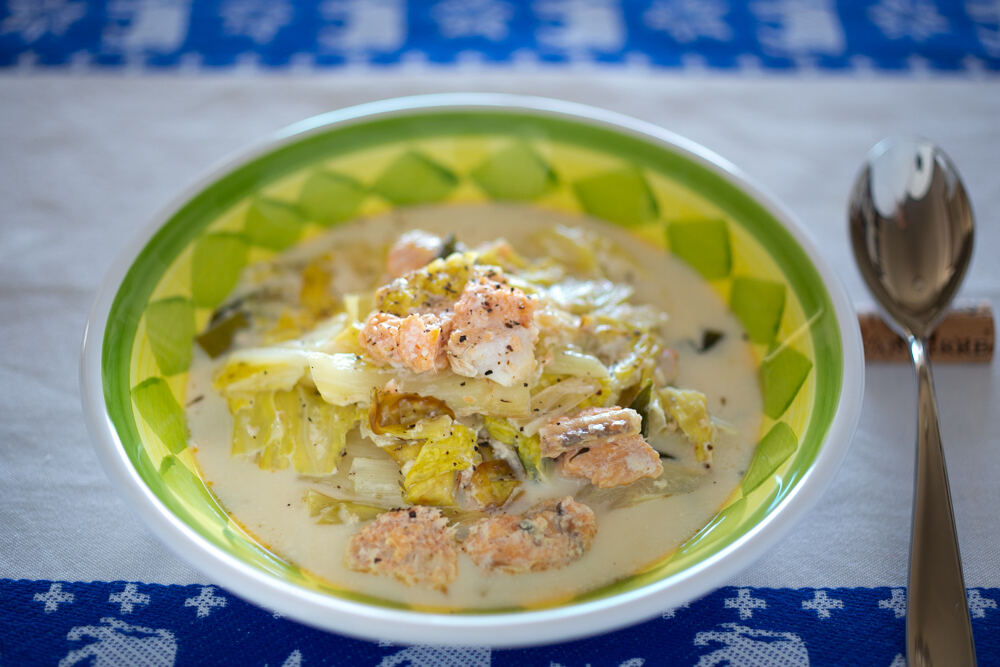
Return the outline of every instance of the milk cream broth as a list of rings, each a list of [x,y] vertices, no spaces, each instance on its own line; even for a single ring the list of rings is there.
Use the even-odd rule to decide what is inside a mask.
[[[452,232],[469,247],[501,237],[530,256],[529,238],[541,228],[564,224],[598,230],[632,256],[639,268],[631,281],[636,290],[632,302],[653,304],[669,314],[666,342],[680,354],[676,386],[696,389],[706,395],[710,412],[720,426],[712,465],[692,491],[616,509],[596,508],[598,528],[592,547],[583,557],[563,568],[525,574],[485,574],[464,554],[460,554],[458,577],[444,593],[426,586],[407,586],[392,578],[347,570],[343,560],[348,541],[359,525],[320,525],[310,516],[302,497],[307,489],[334,490],[350,466],[350,457],[345,458],[337,475],[329,479],[308,478],[285,471],[264,471],[251,461],[230,456],[232,420],[225,401],[211,387],[217,364],[198,349],[190,376],[189,397],[204,397],[188,408],[191,439],[204,477],[223,506],[245,529],[272,552],[339,587],[385,599],[433,608],[474,609],[546,604],[611,583],[636,572],[667,555],[707,523],[737,487],[751,459],[760,427],[762,404],[753,360],[739,323],[709,286],[690,267],[622,230],[599,222],[518,205],[416,207],[339,227],[313,244],[313,248],[363,242],[383,249],[407,229],[417,228],[444,235]],[[717,329],[724,335],[708,354],[698,354],[695,349],[704,329]],[[347,450],[370,457],[382,454],[354,433]],[[550,497],[582,489],[580,481],[565,479]],[[518,507],[530,504],[530,498],[520,498]]]

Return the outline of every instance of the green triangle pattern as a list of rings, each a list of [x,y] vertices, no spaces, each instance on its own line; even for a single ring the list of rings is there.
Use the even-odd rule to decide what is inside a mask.
[[[751,341],[757,344],[771,345],[778,333],[785,304],[786,288],[783,283],[747,277],[737,277],[733,279],[730,294],[730,308],[741,321]]]
[[[246,239],[241,234],[227,233],[213,233],[204,235],[195,242],[192,257],[191,278],[192,300],[196,306],[213,308],[221,303],[235,287],[241,272],[247,262],[248,246]]]
[[[785,422],[777,422],[760,441],[755,451],[754,456],[741,484],[742,494],[747,495],[755,489],[775,472],[796,450],[798,443],[795,433]]]
[[[811,371],[813,364],[811,360],[793,348],[786,347],[779,352],[765,359],[760,368],[761,385],[764,399],[764,413],[773,419],[779,419],[790,405]]]
[[[695,269],[707,280],[716,280],[728,277],[732,268],[731,246],[729,234],[725,221],[721,220],[698,220],[696,221],[678,221],[670,223],[667,227],[668,242],[671,251]]]
[[[458,184],[458,177],[450,170],[416,151],[407,151],[394,160],[380,175],[372,186],[373,191],[395,205],[408,205],[443,201]]]
[[[516,142],[494,153],[471,172],[472,179],[494,200],[529,200],[539,197],[553,188],[557,182],[555,171],[525,142]]]
[[[602,219],[628,226],[635,226],[655,219],[658,215],[658,206],[651,189],[641,171],[636,167],[631,166],[592,175],[574,182],[573,189],[584,210],[589,214]]]
[[[190,365],[192,354],[192,341],[195,334],[195,310],[191,300],[178,296],[159,300],[149,304],[145,310],[146,331],[154,357],[161,372],[165,377],[186,371]]]
[[[304,221],[296,206],[285,202],[264,198],[259,198],[251,203],[245,222],[245,235],[251,244],[278,251],[283,250],[293,245],[301,237],[304,227]]]
[[[342,174],[320,169],[310,174],[304,183],[298,199],[298,207],[306,218],[324,227],[353,218],[367,193],[367,189],[355,179]]]
[[[730,532],[742,517],[746,509],[746,496],[741,497],[723,509],[714,517],[712,521],[693,536],[679,548],[677,554],[682,555],[695,548],[711,542]]]
[[[132,400],[144,420],[171,453],[176,454],[187,448],[187,431],[184,413],[166,381],[159,377],[152,377],[135,386],[131,391]]]

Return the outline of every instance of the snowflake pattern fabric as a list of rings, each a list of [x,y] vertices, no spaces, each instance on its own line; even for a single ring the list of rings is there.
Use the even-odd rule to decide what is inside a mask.
[[[224,67],[296,68],[385,67],[476,62],[500,65],[640,64],[669,70],[684,68],[847,71],[858,68],[903,72],[1000,72],[1000,0],[861,0],[855,4],[826,0],[79,0],[0,0],[0,68],[41,68],[74,65],[73,71],[128,69],[173,69],[217,71]]]
[[[664,32],[677,42],[687,44],[703,38],[725,41],[732,38],[733,31],[726,19],[728,12],[728,4],[717,0],[655,0],[643,14],[643,21],[650,29]]]
[[[506,39],[509,33],[509,22],[514,10],[508,3],[498,0],[444,0],[431,8],[430,15],[436,21],[443,36],[448,39],[475,37],[482,37],[494,41]]]
[[[948,31],[948,24],[932,0],[882,0],[869,8],[869,15],[872,21],[888,39],[896,40],[907,38],[920,42]]]
[[[215,585],[170,586],[132,582],[94,582],[16,581],[0,579],[0,649],[4,664],[123,665],[167,667],[197,664],[233,665],[260,664],[288,667],[319,665],[442,667],[520,667],[526,665],[574,667],[587,664],[620,667],[643,667],[662,664],[747,666],[752,665],[904,665],[905,589],[871,588],[802,589],[722,588],[649,621],[603,636],[535,648],[494,650],[483,647],[406,646],[353,639],[303,626],[274,612],[248,604]],[[980,666],[1000,666],[1000,588],[972,588],[968,595]]]
[[[966,10],[974,25],[977,37],[985,52],[991,57],[1000,57],[1000,0],[968,0]]]
[[[0,34],[16,36],[24,44],[33,44],[44,36],[59,37],[66,35],[67,31],[84,16],[87,10],[87,4],[82,0],[9,0],[6,7],[7,15],[0,24]]]
[[[256,44],[267,44],[285,26],[290,22],[294,15],[293,7],[284,0],[228,0],[220,5],[220,14],[222,18],[223,32],[228,35],[250,37]]]

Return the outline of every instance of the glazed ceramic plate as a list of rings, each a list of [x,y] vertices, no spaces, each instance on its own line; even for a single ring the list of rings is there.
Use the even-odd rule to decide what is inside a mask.
[[[359,636],[408,642],[510,645],[549,642],[608,630],[643,619],[711,590],[772,546],[828,483],[846,451],[859,413],[863,382],[860,339],[854,315],[840,285],[792,218],[723,159],[657,127],[604,111],[551,100],[497,95],[443,95],[390,100],[334,112],[297,124],[206,178],[152,224],[112,271],[99,294],[88,325],[82,367],[84,403],[97,449],[113,480],[163,542],[234,593],[312,625]],[[741,484],[708,525],[654,565],[627,578],[549,607],[442,614],[422,611],[330,585],[262,547],[226,514],[202,480],[187,442],[184,408],[193,337],[232,289],[242,268],[345,222],[412,205],[491,202],[516,202],[569,214],[586,214],[625,228],[695,268],[742,322],[755,350],[765,413],[756,452]]]

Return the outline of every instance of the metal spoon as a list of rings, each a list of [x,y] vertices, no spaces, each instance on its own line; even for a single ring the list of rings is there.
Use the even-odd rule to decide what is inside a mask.
[[[976,659],[951,500],[940,435],[932,378],[925,344],[958,289],[971,257],[973,242],[973,217],[968,198],[954,166],[945,154],[927,139],[895,137],[883,140],[869,151],[865,165],[857,177],[849,205],[849,226],[854,255],[867,285],[908,343],[918,382],[918,425],[916,471],[907,604],[906,637],[909,665],[976,665]]]

